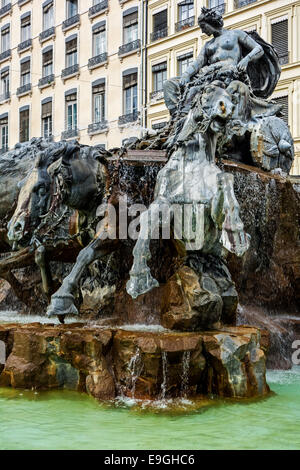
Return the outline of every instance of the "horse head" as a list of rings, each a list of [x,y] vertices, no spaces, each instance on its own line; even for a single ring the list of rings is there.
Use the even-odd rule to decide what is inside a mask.
[[[66,150],[66,144],[52,144],[45,150],[38,153],[35,165],[33,169],[29,174],[20,184],[21,188],[19,193],[16,210],[8,224],[8,238],[16,249],[18,245],[26,246],[30,240],[33,230],[38,227],[42,218],[48,213],[51,203],[51,196],[53,192],[52,180],[48,172],[49,167],[60,158],[62,153]]]
[[[209,130],[215,133],[219,133],[225,126],[227,120],[231,118],[235,108],[235,104],[233,100],[233,96],[229,89],[226,89],[221,82],[215,81],[208,86],[203,92],[196,95],[193,105],[177,138],[177,142],[187,142],[195,133],[204,133]]]

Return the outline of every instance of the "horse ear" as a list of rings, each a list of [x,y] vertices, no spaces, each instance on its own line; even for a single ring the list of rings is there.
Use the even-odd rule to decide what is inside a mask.
[[[67,145],[64,152],[63,151],[62,160],[62,165],[70,166],[70,161],[73,156],[76,152],[80,151],[80,147],[78,145],[68,144]]]

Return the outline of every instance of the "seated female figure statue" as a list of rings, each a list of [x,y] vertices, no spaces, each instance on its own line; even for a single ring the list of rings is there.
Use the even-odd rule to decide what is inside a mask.
[[[164,96],[166,105],[173,118],[178,110],[184,116],[189,110],[196,94],[203,91],[207,85],[216,80],[222,81],[226,87],[234,80],[239,80],[248,85],[253,93],[264,98],[270,96],[277,83],[280,73],[276,53],[271,45],[264,42],[256,33],[252,35],[240,30],[228,30],[223,27],[223,18],[218,12],[202,7],[202,12],[198,19],[198,23],[203,33],[214,38],[207,42],[196,59],[187,69],[180,78],[174,78],[166,81],[164,85]],[[259,43],[254,39],[258,39]]]

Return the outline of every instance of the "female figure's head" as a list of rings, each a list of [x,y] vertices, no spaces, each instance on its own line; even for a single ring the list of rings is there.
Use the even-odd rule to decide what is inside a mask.
[[[198,23],[203,33],[207,34],[208,36],[212,35],[217,32],[220,32],[222,29],[224,24],[223,19],[221,14],[214,10],[203,7],[200,15],[198,18]]]

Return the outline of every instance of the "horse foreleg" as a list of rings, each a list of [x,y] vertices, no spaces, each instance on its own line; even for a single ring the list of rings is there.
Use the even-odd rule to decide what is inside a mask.
[[[148,210],[142,214],[140,224],[141,228],[139,236],[133,252],[134,260],[132,268],[130,272],[130,278],[126,285],[126,289],[129,295],[134,299],[160,285],[158,281],[152,277],[150,270],[146,262],[151,259],[150,245],[151,233],[155,228],[159,229],[160,223],[159,217],[153,219],[151,216],[152,211],[157,202],[150,206]],[[149,218],[150,216],[152,225],[150,224]]]
[[[44,246],[39,246],[41,247],[38,247],[35,253],[35,262],[40,269],[42,280],[42,284],[43,290],[47,297],[49,301],[50,299],[51,291],[53,291],[53,281],[49,264],[46,258],[46,250]]]
[[[78,315],[79,313],[75,305],[75,300],[74,295],[77,290],[80,279],[85,269],[95,260],[102,257],[111,252],[111,248],[108,247],[101,249],[102,243],[102,239],[94,239],[88,246],[81,250],[78,256],[75,264],[71,272],[64,280],[62,285],[58,290],[51,298],[51,303],[47,310],[47,315],[50,316]]]

